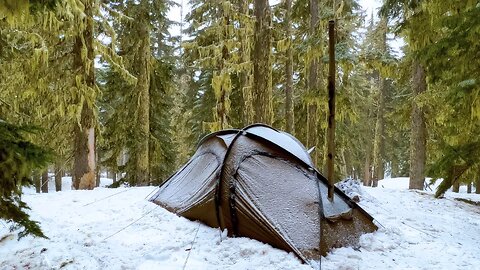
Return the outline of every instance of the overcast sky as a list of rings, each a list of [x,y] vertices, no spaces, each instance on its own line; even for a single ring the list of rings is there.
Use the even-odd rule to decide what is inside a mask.
[[[184,17],[187,12],[188,14],[188,9],[189,7],[187,6],[188,0],[175,0],[173,1],[179,4],[179,6],[178,7],[174,7],[169,11],[168,15],[170,19],[179,22],[181,21],[181,14],[182,12],[180,6],[183,4],[184,7],[183,14]],[[375,15],[378,11],[378,9],[381,5],[383,0],[359,0],[360,5],[361,5],[366,12],[368,19],[371,15],[373,10]],[[270,0],[270,4],[274,4],[278,2],[280,2],[280,0]]]
[[[367,17],[365,21],[369,22],[373,11],[374,16],[377,17],[378,10],[382,3],[382,0],[359,0],[359,4],[361,5],[363,10],[365,10]],[[180,5],[178,7],[174,7],[169,11],[168,16],[172,21],[181,22],[182,13],[182,9],[180,7],[183,3],[183,16],[189,12],[188,0],[173,0]],[[405,43],[399,38],[394,39],[393,35],[389,35],[389,40],[390,38],[389,45],[398,53],[394,53],[399,56],[403,55],[399,52],[401,47]],[[174,35],[180,35],[180,26],[175,26],[177,27],[172,27],[171,32]],[[282,0],[270,0],[270,4],[274,4],[279,2]]]

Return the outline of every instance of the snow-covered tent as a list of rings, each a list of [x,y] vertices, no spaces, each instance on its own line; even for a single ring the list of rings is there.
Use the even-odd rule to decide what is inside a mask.
[[[328,182],[314,167],[310,157],[304,146],[292,136],[265,125],[256,124],[240,130],[225,130],[210,134],[201,140],[194,156],[177,172],[161,185],[157,193],[152,196],[150,200],[173,212],[192,220],[198,220],[212,227],[227,228],[229,236],[239,236],[252,238],[293,253],[304,261],[317,260],[332,248],[357,244],[361,234],[374,231],[377,227],[373,223],[373,218],[341,191],[335,187],[334,199],[332,203],[327,197]]]

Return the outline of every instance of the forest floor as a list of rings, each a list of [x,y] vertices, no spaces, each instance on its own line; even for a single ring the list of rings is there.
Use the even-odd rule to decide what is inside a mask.
[[[218,230],[177,216],[147,201],[146,197],[153,191],[154,187],[120,188],[116,189],[98,188],[92,191],[66,191],[35,195],[34,190],[27,189],[23,198],[31,208],[31,217],[39,223],[49,239],[26,237],[17,242],[16,235],[9,232],[5,223],[0,220],[0,269],[195,269],[234,269],[238,270],[253,269],[312,269],[307,265],[302,263],[293,255],[257,241],[245,238],[228,238]],[[376,220],[380,230],[361,236],[360,248],[355,250],[350,247],[335,249],[322,259],[322,269],[480,269],[480,207],[454,199],[460,197],[476,202],[480,202],[480,195],[462,193],[456,194],[448,192],[444,199],[435,199],[432,192],[419,192],[407,190],[408,178],[397,178],[379,181],[379,188],[361,188],[359,192],[361,197],[360,203]],[[64,186],[68,186],[69,179],[65,179]],[[108,183],[108,178],[101,183]]]

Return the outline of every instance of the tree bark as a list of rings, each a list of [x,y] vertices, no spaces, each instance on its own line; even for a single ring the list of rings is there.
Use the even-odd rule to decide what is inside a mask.
[[[333,201],[334,195],[335,172],[334,167],[335,169],[334,163],[336,154],[335,143],[335,132],[336,128],[335,117],[335,104],[336,106],[335,97],[335,79],[336,75],[335,66],[335,21],[331,20],[329,23],[329,64],[328,87],[328,117],[327,140],[328,140],[327,147],[328,152],[327,159],[327,178],[330,185],[328,189],[328,199]]]
[[[379,76],[380,84],[379,91],[378,106],[376,123],[375,127],[374,150],[373,148],[374,156],[374,169],[375,175],[373,185],[375,188],[377,185],[377,181],[384,178],[384,127],[385,123],[384,116],[385,104],[386,80]]]
[[[35,171],[33,174],[33,181],[35,186],[36,192],[37,193],[41,193],[41,177],[38,171]]]
[[[399,165],[398,158],[394,156],[392,159],[391,164],[391,177],[394,178],[399,176]]]
[[[254,14],[256,19],[255,24],[253,60],[254,76],[254,93],[253,97],[254,113],[254,121],[260,123],[272,124],[273,120],[272,95],[272,79],[271,56],[271,33],[270,29],[271,23],[271,14],[268,0],[254,0]]]
[[[100,186],[101,178],[101,170],[100,166],[97,166],[96,175],[96,181],[95,186],[98,187]]]
[[[452,191],[456,193],[459,193],[460,183],[459,181],[455,181],[452,186]]]
[[[82,86],[77,85],[79,92],[85,92],[78,94],[84,97],[81,109],[80,123],[75,124],[74,133],[74,168],[72,185],[74,189],[93,189],[95,185],[95,130],[93,106],[94,98],[86,96],[85,89],[92,91],[95,89],[94,61],[93,34],[94,29],[93,14],[93,2],[90,0],[84,0],[84,11],[86,16],[83,18],[84,22],[85,28],[76,38],[74,46],[74,69],[79,71],[78,75],[81,79]],[[86,56],[81,52],[86,51]],[[87,102],[87,98],[91,101]]]
[[[423,108],[419,107],[419,106],[414,98],[412,106],[411,125],[410,150],[410,176],[409,189],[414,189],[423,190],[425,178],[426,150],[426,143],[427,133]],[[425,71],[422,65],[416,60],[414,60],[412,68],[413,72],[412,79],[413,96],[416,97],[425,92],[427,87],[426,82]]]
[[[286,0],[285,3],[286,8],[285,21],[285,26],[286,38],[288,46],[286,52],[285,79],[286,77],[285,92],[285,110],[286,128],[286,132],[287,132],[293,135],[294,133],[294,121],[293,98],[293,68],[292,37],[291,14],[291,10],[292,0]]]
[[[322,80],[318,77],[323,75],[318,71],[318,59],[314,56],[310,61],[308,69],[308,78],[307,83],[310,100],[308,101],[307,108],[307,148],[315,147],[312,158],[314,164],[318,169],[323,164],[319,164],[319,156],[325,154],[319,147],[319,139],[318,130],[319,126],[318,121],[317,103],[316,101],[319,97],[319,84]],[[318,0],[309,0],[310,18],[310,22],[309,35],[311,38],[315,37],[318,29],[319,19],[319,15]],[[325,138],[325,146],[328,142]]]
[[[239,13],[242,18],[239,22],[240,26],[240,34],[239,32],[240,40],[240,50],[241,60],[242,64],[251,64],[250,45],[252,41],[250,36],[248,33],[248,29],[252,26],[249,23],[249,15],[250,10],[248,6],[250,1],[244,0],[238,1],[239,7]],[[242,95],[244,104],[243,115],[243,126],[249,125],[254,123],[254,111],[252,87],[252,71],[250,67],[245,70],[240,71],[239,77],[240,87],[242,91]]]
[[[142,18],[138,18],[139,22],[138,29],[139,27],[138,37],[140,44],[135,60],[136,64],[137,85],[136,85],[135,90],[138,96],[138,116],[137,120],[138,128],[138,135],[137,142],[139,143],[136,154],[136,167],[135,184],[141,186],[150,184],[149,173],[149,146],[150,124],[149,112],[150,110],[150,95],[149,91],[150,85],[150,75],[151,71],[150,62],[151,53],[150,38],[150,31],[147,19],[149,17],[145,14]]]
[[[54,168],[55,178],[55,189],[57,192],[62,190],[62,183],[63,169],[62,169],[60,164],[56,163],[58,164],[55,164],[55,170]]]
[[[44,171],[41,176],[41,189],[42,193],[48,193],[48,183],[49,179],[48,174],[48,169]]]
[[[375,128],[374,156],[374,162],[375,174],[373,186],[375,187],[378,185],[377,181],[384,178],[384,131],[385,121],[384,117],[385,111],[385,102],[387,82],[386,79],[381,76],[379,71],[377,73],[377,79],[379,86],[378,106],[377,111],[377,118]],[[387,51],[387,41],[386,37],[387,31],[387,20],[383,17],[380,23],[381,31],[381,50],[384,55]]]
[[[371,186],[371,174],[370,170],[371,166],[371,152],[370,147],[367,147],[366,151],[364,169],[364,177],[363,182],[364,186]]]
[[[475,192],[476,194],[480,194],[480,168],[479,168],[476,176],[475,187],[476,188]]]
[[[228,76],[230,79],[230,73],[225,65],[229,60],[229,50],[227,46],[227,41],[229,37],[228,31],[230,23],[230,18],[228,13],[224,11],[223,16],[223,20],[225,24],[225,29],[222,30],[222,37],[223,41],[222,52],[222,59],[219,64],[218,68],[219,72],[214,72],[214,78],[219,75],[221,79],[220,89],[215,88],[219,86],[213,86],[216,99],[216,120],[219,124],[218,128],[222,130],[228,127],[227,117],[229,112],[229,97],[231,92],[231,88],[230,84],[224,83],[224,76]]]

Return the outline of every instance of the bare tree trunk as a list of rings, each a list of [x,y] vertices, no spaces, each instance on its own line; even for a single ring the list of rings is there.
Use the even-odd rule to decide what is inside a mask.
[[[98,187],[100,186],[101,178],[101,170],[100,166],[98,166],[96,172],[96,181],[95,186]]]
[[[472,182],[469,182],[467,185],[467,193],[470,194],[472,193]]]
[[[427,133],[423,108],[419,107],[414,98],[412,106],[411,127],[410,150],[410,176],[409,189],[414,189],[423,190],[425,178],[426,150],[426,141]],[[414,60],[413,65],[413,85],[412,85],[414,97],[416,97],[426,91],[426,82],[425,71],[421,64],[416,60]]]
[[[398,168],[399,166],[397,157],[393,157],[392,161],[391,162],[391,177],[394,178],[399,176],[399,168]]]
[[[480,194],[480,168],[479,168],[476,176],[475,187],[476,188],[475,192],[476,194]]]
[[[334,167],[335,169],[334,163],[336,154],[335,143],[335,132],[336,128],[335,117],[335,82],[336,78],[335,65],[335,21],[331,20],[329,23],[329,64],[328,87],[328,117],[327,140],[327,178],[330,185],[328,189],[328,199],[333,202],[334,194],[335,172]]]
[[[272,94],[272,78],[271,55],[271,33],[270,29],[271,25],[271,14],[268,0],[254,0],[254,14],[256,19],[255,24],[253,60],[254,76],[254,93],[253,97],[254,111],[254,119],[256,122],[270,124],[273,122]]]
[[[377,111],[377,117],[375,129],[374,154],[375,181],[372,186],[377,187],[377,181],[384,178],[384,131],[385,121],[384,117],[385,105],[385,100],[387,88],[387,84],[386,79],[381,76],[379,71],[377,74],[377,79],[379,86],[378,106]],[[387,27],[387,22],[385,18],[383,18],[380,23],[382,28],[381,37],[381,47],[382,53],[386,53],[387,49],[386,39]]]
[[[93,106],[93,102],[88,102],[84,99],[81,110],[81,118],[79,124],[75,124],[74,133],[74,168],[72,185],[74,189],[93,189],[95,185],[95,128]],[[84,11],[86,16],[84,18],[85,30],[76,38],[74,46],[74,66],[75,70],[79,70],[79,75],[82,79],[82,85],[78,91],[86,91],[82,88],[87,88],[92,91],[95,89],[94,61],[93,34],[93,2],[90,0],[84,0]],[[83,52],[86,51],[86,58]]]
[[[365,158],[364,173],[363,182],[364,186],[371,186],[371,175],[370,171],[371,163],[371,152],[370,147],[367,147],[366,152]]]
[[[212,85],[215,94],[216,100],[216,120],[219,125],[214,131],[225,129],[228,125],[227,119],[229,111],[228,110],[229,97],[231,92],[231,86],[223,82],[225,79],[221,79],[220,85]],[[223,19],[225,26],[222,32],[223,45],[222,48],[222,59],[219,64],[218,68],[218,72],[214,72],[213,76],[212,81],[218,76],[222,78],[225,76],[230,76],[228,69],[225,65],[229,59],[229,50],[226,41],[229,37],[228,29],[230,25],[230,20],[228,12],[224,12]]]
[[[135,60],[136,66],[137,84],[135,90],[138,96],[138,116],[137,120],[138,128],[138,136],[137,140],[139,144],[136,154],[136,167],[135,184],[141,186],[150,184],[149,173],[149,146],[150,124],[149,112],[150,110],[150,95],[149,91],[150,85],[150,74],[151,70],[150,63],[151,51],[148,21],[146,21],[147,15],[140,21],[138,37],[140,44]]]
[[[57,192],[62,190],[62,181],[63,171],[60,164],[58,163],[56,164],[55,165],[55,170],[54,168],[55,178],[55,188]]]
[[[291,10],[292,0],[286,0],[285,3],[286,8],[285,23],[285,29],[288,46],[286,53],[286,58],[285,75],[286,79],[285,92],[285,108],[286,130],[288,133],[293,134],[294,130],[294,121],[293,98],[293,67],[292,44],[292,28],[290,20],[291,18]]]
[[[378,102],[377,118],[376,123],[375,129],[374,150],[373,149],[374,154],[374,158],[375,178],[379,180],[384,178],[384,122],[385,122],[384,118],[386,86],[386,80],[380,77],[379,97]]]
[[[41,176],[41,189],[42,193],[48,193],[48,184],[49,180],[48,173],[48,169],[44,171]]]
[[[319,160],[320,155],[324,155],[325,153],[319,149],[319,142],[318,127],[319,129],[318,118],[317,103],[313,100],[309,100],[307,104],[307,147],[316,147],[312,157],[314,165],[318,168],[322,165]],[[309,95],[312,99],[318,98],[322,73],[319,72],[318,59],[314,57],[310,61],[308,69],[308,78],[307,83]],[[319,13],[318,0],[309,0],[310,18],[309,36],[313,38],[317,34],[319,21]],[[329,144],[328,143],[325,137],[325,145]]]
[[[33,179],[36,190],[36,193],[41,193],[41,177],[38,171],[35,171],[33,174]]]
[[[240,87],[242,91],[243,103],[244,101],[243,118],[244,126],[248,125],[253,124],[254,120],[253,98],[252,87],[252,71],[250,67],[246,70],[242,70],[239,75]],[[243,19],[239,21],[240,27],[240,34],[239,32],[240,40],[240,48],[241,62],[245,64],[247,63],[251,63],[250,46],[252,41],[250,36],[247,32],[247,29],[250,27],[247,18],[249,18],[249,1],[245,0],[240,0],[242,1],[238,1],[239,7],[239,12]]]
[[[452,191],[456,193],[459,193],[460,183],[459,181],[455,181],[452,186]]]

